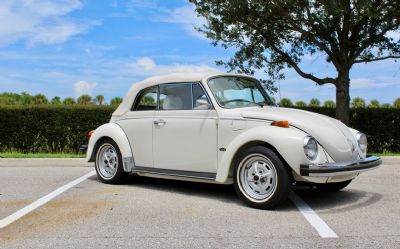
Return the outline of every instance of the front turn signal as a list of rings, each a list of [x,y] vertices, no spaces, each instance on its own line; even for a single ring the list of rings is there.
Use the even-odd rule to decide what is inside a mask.
[[[89,141],[91,137],[94,131],[95,130],[92,130],[88,132],[88,139]]]
[[[289,122],[287,121],[273,121],[271,124],[271,126],[276,126],[284,128],[289,128]]]

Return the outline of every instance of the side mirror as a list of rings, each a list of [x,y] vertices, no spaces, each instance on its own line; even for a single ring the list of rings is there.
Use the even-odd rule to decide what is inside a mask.
[[[211,109],[211,106],[207,99],[204,99],[200,98],[196,100],[194,108],[196,110],[207,110]]]

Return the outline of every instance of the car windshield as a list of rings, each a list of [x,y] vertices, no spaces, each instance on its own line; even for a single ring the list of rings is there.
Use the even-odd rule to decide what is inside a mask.
[[[253,106],[257,106],[272,105],[273,103],[262,86],[259,81],[251,78],[235,76],[224,76],[211,79],[208,82],[209,87],[218,103],[221,107],[226,108],[237,108]]]

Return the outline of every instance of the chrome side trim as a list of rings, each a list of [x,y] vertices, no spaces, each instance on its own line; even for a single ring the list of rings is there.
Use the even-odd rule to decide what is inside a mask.
[[[373,156],[367,156],[366,158],[353,161],[343,162],[328,163],[316,164],[304,164],[300,165],[300,176],[334,176],[350,174],[354,173],[358,173],[373,169],[379,166],[382,162],[381,157]]]
[[[148,173],[162,175],[166,175],[180,177],[184,177],[200,179],[211,180],[215,180],[216,176],[216,173],[200,172],[189,171],[175,170],[165,169],[155,168],[149,167],[135,166],[132,172],[143,173]]]

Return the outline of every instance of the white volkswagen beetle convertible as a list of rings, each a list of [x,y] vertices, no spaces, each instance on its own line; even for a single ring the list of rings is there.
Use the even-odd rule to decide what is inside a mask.
[[[367,140],[364,134],[347,126],[335,119],[323,115],[296,109],[276,107],[258,80],[248,76],[231,74],[174,74],[149,78],[132,86],[124,100],[113,114],[110,122],[97,128],[91,135],[87,149],[87,161],[94,162],[98,177],[102,182],[114,184],[119,182],[130,173],[146,176],[226,184],[234,184],[238,195],[244,202],[253,207],[266,209],[274,207],[286,199],[293,184],[307,184],[327,191],[337,191],[347,186],[359,173],[381,165],[380,157],[367,156]]]

